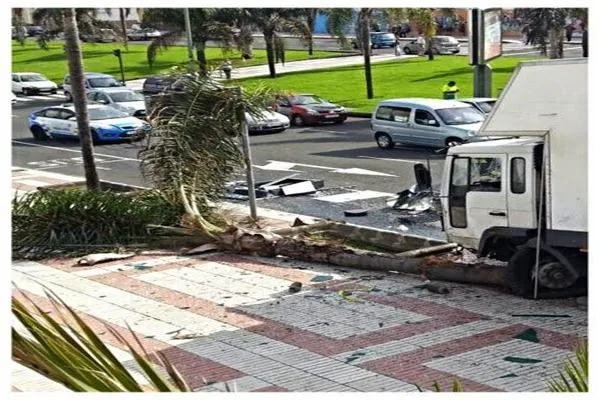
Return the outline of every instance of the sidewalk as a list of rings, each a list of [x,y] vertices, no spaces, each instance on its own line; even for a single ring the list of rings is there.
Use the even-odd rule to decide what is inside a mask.
[[[76,259],[53,258],[41,262],[13,261],[12,281],[45,311],[52,311],[41,284],[57,293],[87,322],[141,383],[145,382],[126,348],[105,330],[108,324],[129,339],[126,322],[134,329],[147,351],[164,353],[195,391],[224,392],[226,382],[240,392],[321,391],[347,392],[417,391],[415,384],[429,390],[435,380],[447,390],[457,377],[466,391],[546,391],[544,380],[554,375],[579,338],[587,336],[587,313],[576,308],[574,300],[528,301],[490,289],[450,283],[450,294],[440,295],[414,288],[421,281],[413,276],[337,268],[325,265],[220,253],[201,256],[155,255],[147,253],[128,259],[85,267],[77,266]],[[39,185],[81,180],[73,177],[41,171],[13,169],[13,190],[30,191]],[[13,362],[12,377],[13,391],[53,391],[65,389],[32,371],[21,368]],[[302,282],[302,290],[294,295],[287,291],[292,282]],[[338,293],[348,291],[358,301],[350,301]],[[13,295],[22,299],[22,295],[13,290]]]
[[[361,54],[356,56],[351,56],[317,59],[289,62],[284,65],[280,64],[276,64],[276,69],[277,75],[288,73],[313,70],[355,65],[362,65],[364,62],[364,58]],[[268,64],[256,66],[237,68],[233,69],[232,74],[232,79],[241,79],[253,77],[268,76],[269,72]],[[371,63],[376,63],[393,60],[397,60],[415,57],[415,55],[406,55],[396,56],[392,54],[386,54],[382,55],[375,55],[371,57]],[[134,90],[142,90],[144,79],[139,79],[127,81],[127,86]],[[212,75],[219,80],[224,78],[217,72]]]

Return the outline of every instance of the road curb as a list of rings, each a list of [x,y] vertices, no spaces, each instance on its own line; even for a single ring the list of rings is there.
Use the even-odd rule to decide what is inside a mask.
[[[372,113],[362,112],[356,112],[348,111],[347,114],[349,117],[358,118],[370,119],[372,117]]]

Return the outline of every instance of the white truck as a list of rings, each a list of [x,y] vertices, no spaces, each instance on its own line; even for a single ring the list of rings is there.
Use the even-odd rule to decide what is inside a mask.
[[[441,192],[443,224],[448,240],[478,250],[479,255],[507,261],[509,287],[514,293],[526,297],[552,296],[558,292],[569,293],[584,291],[587,283],[588,244],[587,183],[588,68],[586,59],[523,62],[517,68],[493,110],[476,135],[492,139],[462,144],[449,149],[445,161]]]

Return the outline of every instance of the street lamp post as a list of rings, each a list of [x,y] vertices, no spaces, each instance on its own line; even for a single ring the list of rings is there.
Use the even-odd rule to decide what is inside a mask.
[[[122,61],[121,50],[119,49],[115,49],[114,51],[113,49],[113,54],[118,58],[119,62],[120,69],[122,81],[122,84],[125,85],[125,81],[123,64]]]

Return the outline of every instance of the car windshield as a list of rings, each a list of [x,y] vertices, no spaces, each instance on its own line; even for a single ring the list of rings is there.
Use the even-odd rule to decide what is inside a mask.
[[[105,77],[101,78],[90,78],[89,81],[90,86],[96,88],[117,87],[121,87],[121,84],[113,78],[111,77]]]
[[[42,75],[40,74],[28,74],[26,75],[21,75],[21,81],[24,82],[36,82],[47,81],[48,79]]]
[[[315,104],[328,103],[327,101],[317,96],[313,95],[301,95],[299,96],[295,96],[290,99],[291,104],[296,105],[302,105]]]
[[[491,100],[489,101],[485,101],[477,102],[477,104],[481,109],[481,110],[487,114],[490,113],[496,101]]]
[[[140,94],[132,91],[125,91],[121,92],[113,92],[109,94],[113,101],[117,103],[124,102],[143,101],[144,97]]]
[[[100,108],[88,108],[89,119],[93,121],[127,117],[130,115],[128,114],[110,107],[104,107]]]
[[[446,125],[461,125],[477,123],[484,121],[484,116],[478,111],[472,107],[461,107],[457,108],[450,108],[440,109],[436,110],[436,111]]]

